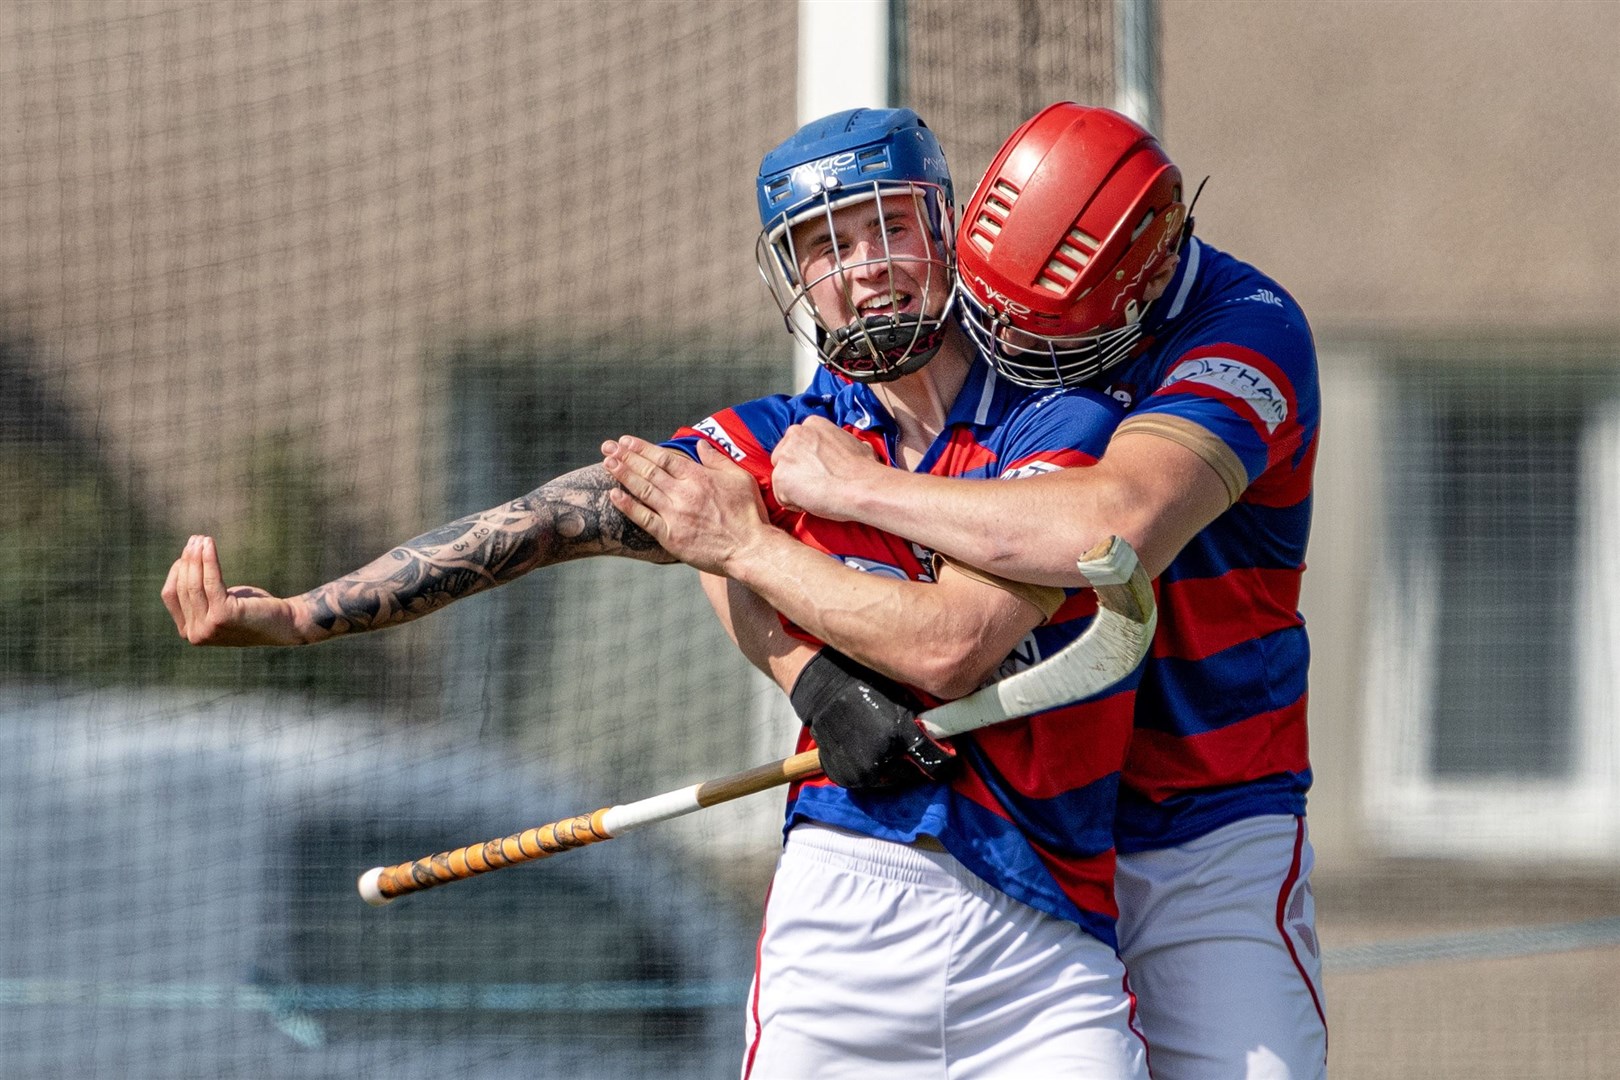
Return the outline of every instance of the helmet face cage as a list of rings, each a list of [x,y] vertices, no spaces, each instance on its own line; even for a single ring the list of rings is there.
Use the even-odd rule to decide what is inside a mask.
[[[1124,326],[1077,337],[1049,336],[1014,327],[1015,314],[980,299],[971,288],[962,287],[961,323],[968,337],[1001,374],[1016,384],[1031,387],[1080,386],[1128,358],[1142,335],[1141,317],[1149,305],[1131,305],[1127,312],[1128,321]]]
[[[755,260],[792,333],[812,346],[822,364],[854,381],[885,382],[920,369],[940,349],[955,300],[955,236],[948,195],[939,185],[920,181],[865,181],[843,186],[829,176],[822,192],[786,210],[759,235]],[[913,298],[917,310],[896,315],[882,314],[845,321],[842,315],[825,313],[812,294],[829,282],[837,289],[846,311],[856,311],[851,279],[861,270],[880,265],[889,290],[886,306],[898,309],[907,279],[921,289]],[[882,249],[859,261],[845,260],[852,246],[840,241],[835,211],[868,202],[876,208]],[[830,239],[831,267],[806,280],[804,274],[806,253],[799,252],[795,233],[815,221],[823,224]],[[889,241],[891,230],[901,220],[907,221],[918,236],[924,237],[929,251],[924,258],[892,252]]]

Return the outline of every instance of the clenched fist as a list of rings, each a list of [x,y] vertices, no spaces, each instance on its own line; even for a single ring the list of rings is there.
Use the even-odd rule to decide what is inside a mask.
[[[772,493],[785,506],[801,510],[828,520],[848,520],[853,516],[851,495],[861,477],[888,468],[877,460],[871,447],[828,420],[820,417],[809,417],[801,423],[788,427],[772,453]]]

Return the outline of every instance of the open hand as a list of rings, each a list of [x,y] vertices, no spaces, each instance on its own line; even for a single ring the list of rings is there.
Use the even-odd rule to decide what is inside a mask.
[[[296,629],[292,603],[253,586],[224,587],[215,541],[210,536],[192,536],[169,572],[160,596],[175,622],[178,633],[193,645],[228,646],[295,645],[305,641]]]
[[[771,528],[755,478],[703,439],[697,442],[699,463],[682,454],[628,435],[602,445],[605,468],[622,487],[608,493],[613,505],[654,538],[669,554],[702,571],[729,576],[733,561],[744,557]]]
[[[809,417],[802,422],[788,427],[772,453],[773,472],[771,486],[776,499],[785,506],[804,511],[828,520],[849,520],[853,515],[848,497],[863,475],[869,475],[870,470],[885,468],[876,458],[871,447],[825,418]]]

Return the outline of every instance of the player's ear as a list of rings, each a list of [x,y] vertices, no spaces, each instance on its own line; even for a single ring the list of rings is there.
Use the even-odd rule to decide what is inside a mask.
[[[1180,261],[1180,253],[1172,253],[1149,280],[1144,291],[1144,301],[1151,302],[1159,298],[1168,288]]]

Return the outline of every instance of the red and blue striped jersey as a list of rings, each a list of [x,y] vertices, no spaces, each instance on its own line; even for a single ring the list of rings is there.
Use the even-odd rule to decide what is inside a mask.
[[[1193,238],[1169,288],[1144,319],[1145,350],[1114,372],[1108,392],[1129,409],[1118,432],[1147,431],[1175,439],[1200,453],[1222,476],[1236,501],[1176,557],[1157,582],[1160,625],[1137,695],[1135,731],[1123,779],[1116,838],[1121,853],[1178,845],[1241,818],[1270,813],[1303,814],[1310,781],[1306,723],[1308,643],[1298,601],[1311,515],[1311,490],[1319,421],[1319,390],[1314,344],[1306,319],[1293,298],[1258,270]]]
[[[900,843],[931,835],[982,880],[1027,905],[1078,924],[1108,945],[1116,947],[1113,826],[1121,771],[1130,737],[1136,675],[1117,686],[1083,702],[958,737],[953,741],[966,766],[948,785],[928,784],[895,793],[851,792],[818,777],[793,787],[786,822],[813,821]],[[815,414],[830,419],[872,447],[879,459],[895,465],[898,427],[868,386],[828,379],[801,395],[766,397],[715,414],[665,443],[695,456],[696,439],[704,437],[756,476],[772,523],[856,570],[888,574],[915,581],[931,581],[932,552],[859,523],[827,521],[781,507],[770,492],[770,454],[787,427]],[[917,471],[951,477],[1005,478],[1095,463],[1123,413],[1117,403],[1090,390],[1027,392],[998,377],[988,365],[975,362],[944,427]],[[1005,660],[998,678],[1050,655],[1080,635],[1096,612],[1093,593],[1077,591]],[[800,735],[800,750],[814,746],[807,730]],[[813,642],[806,632],[788,622],[788,631]]]

